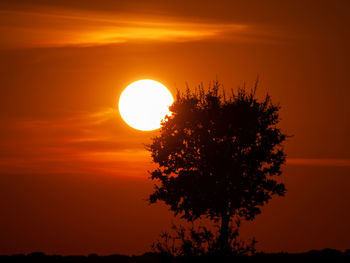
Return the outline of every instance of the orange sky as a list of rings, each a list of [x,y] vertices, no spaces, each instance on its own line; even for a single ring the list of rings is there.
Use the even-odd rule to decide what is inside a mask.
[[[152,168],[151,158],[143,146],[158,132],[143,132],[132,129],[123,122],[117,111],[117,100],[123,89],[132,82],[144,78],[150,78],[165,84],[173,93],[177,88],[184,89],[187,82],[191,88],[202,82],[206,85],[217,76],[227,89],[245,83],[250,88],[259,74],[260,78],[259,94],[270,93],[273,100],[281,102],[282,129],[295,136],[286,142],[288,158],[282,178],[288,189],[286,197],[272,200],[254,222],[243,225],[243,234],[248,237],[255,236],[259,242],[258,249],[266,251],[302,251],[328,247],[340,249],[350,248],[350,215],[348,211],[350,178],[349,105],[350,91],[348,81],[349,72],[348,1],[239,1],[138,1],[35,1],[5,0],[0,3],[0,189],[1,196],[0,239],[0,254],[40,251],[66,254],[93,253],[141,253],[147,251],[160,232],[168,227],[172,215],[162,205],[148,206],[145,200],[153,188],[146,172]]]

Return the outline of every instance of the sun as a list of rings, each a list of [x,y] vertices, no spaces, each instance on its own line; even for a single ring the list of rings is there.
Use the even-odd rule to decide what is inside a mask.
[[[162,84],[156,81],[148,79],[142,79],[144,80],[135,81],[125,88],[120,97],[119,102],[119,110],[122,118],[128,125],[136,129],[144,131],[149,131],[157,129],[161,127],[161,121],[166,115],[170,115],[169,107],[174,101],[173,97],[169,90]]]

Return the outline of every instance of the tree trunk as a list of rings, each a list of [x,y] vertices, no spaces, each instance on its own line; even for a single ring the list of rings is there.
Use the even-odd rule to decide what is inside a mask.
[[[228,238],[229,226],[229,216],[226,214],[228,213],[223,213],[221,222],[220,237],[220,253],[224,256],[228,254],[229,250],[229,246],[228,242],[229,242]]]

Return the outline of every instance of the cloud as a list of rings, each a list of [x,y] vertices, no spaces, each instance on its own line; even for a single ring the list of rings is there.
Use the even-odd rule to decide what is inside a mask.
[[[350,167],[350,159],[340,159],[320,158],[288,158],[287,161],[287,165],[306,166],[317,166],[322,167],[326,166],[331,167]]]
[[[11,136],[3,135],[8,139],[0,140],[0,173],[7,174],[17,174],[21,173],[28,174],[91,174],[127,176],[147,176],[147,171],[152,167],[150,155],[145,149],[144,143],[147,143],[152,133],[140,132],[128,127],[122,123],[117,112],[113,109],[108,108],[97,112],[84,112],[72,114],[68,117],[63,117],[48,119],[16,120],[11,123],[7,123],[6,129],[11,130]]]
[[[150,16],[115,13],[113,15],[104,13],[96,13],[84,11],[50,10],[33,11],[29,12],[25,11],[9,11],[0,11],[0,32],[2,36],[0,44],[1,48],[46,47],[79,46],[91,46],[122,43],[129,42],[178,42],[201,41],[209,40],[214,41],[270,41],[275,33],[259,27],[245,24],[223,23],[213,23],[206,21],[192,21],[171,17]]]

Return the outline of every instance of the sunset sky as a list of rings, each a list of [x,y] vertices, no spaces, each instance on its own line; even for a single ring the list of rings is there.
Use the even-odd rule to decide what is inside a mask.
[[[0,6],[0,254],[28,253],[35,251],[65,254],[113,253],[138,254],[148,251],[160,233],[170,226],[172,215],[164,205],[148,205],[146,199],[152,191],[152,182],[147,171],[154,167],[145,146],[158,131],[142,132],[129,127],[121,118],[118,109],[118,98],[125,87],[136,80],[148,78],[161,82],[175,95],[177,89],[194,88],[202,83],[206,86],[217,77],[227,89],[243,86],[252,87],[258,76],[260,81],[257,93],[261,96],[268,92],[281,106],[281,127],[291,136],[285,144],[287,163],[283,170],[282,180],[287,186],[287,196],[274,198],[253,221],[242,225],[242,235],[247,238],[254,237],[258,240],[257,249],[267,252],[285,251],[294,252],[325,248],[350,249],[350,123],[349,50],[350,2],[345,0],[331,1],[170,1],[150,0],[146,1],[78,0],[1,0]]]

